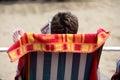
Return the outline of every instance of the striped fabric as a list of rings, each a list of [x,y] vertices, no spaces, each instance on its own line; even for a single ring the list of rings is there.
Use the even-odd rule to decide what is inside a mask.
[[[99,29],[97,33],[93,34],[48,34],[40,34],[26,33],[14,44],[9,48],[8,52],[9,58],[10,56],[11,61],[15,61],[15,60],[19,59],[18,68],[17,74],[15,80],[20,80],[20,78],[23,80],[98,80],[97,75],[97,71],[101,53],[102,49],[102,47],[104,44],[110,33],[102,29]]]
[[[98,33],[92,34],[38,34],[30,33],[26,33],[17,41],[9,48],[7,52],[12,62],[13,61],[14,61],[18,59],[24,55],[30,52],[37,51],[44,52],[42,51],[47,52],[69,52],[86,53],[90,53],[96,51],[100,46],[104,44],[110,33],[111,32],[107,32],[102,29],[100,29],[96,32]]]
[[[44,52],[46,53],[40,52],[33,52],[29,54],[26,55],[27,59],[26,63],[27,67],[23,74],[26,74],[24,78],[21,80],[97,80],[95,76],[96,72],[97,74],[97,69],[94,73],[92,79],[90,79],[90,74],[93,74],[91,73],[93,66],[92,68],[93,61],[93,57],[101,57],[100,56],[101,52],[101,49],[99,49],[100,52],[99,52],[99,56],[98,55],[98,53],[96,56],[95,53],[87,54],[70,53],[58,53]],[[98,60],[95,61],[97,61],[97,65],[98,65],[99,61],[99,58],[98,59]]]

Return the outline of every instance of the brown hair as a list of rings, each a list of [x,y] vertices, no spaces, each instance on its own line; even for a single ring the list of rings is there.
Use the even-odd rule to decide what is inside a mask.
[[[78,30],[78,21],[77,17],[69,12],[60,12],[54,16],[51,23],[51,33],[54,34],[67,34],[65,33],[72,34],[76,34]]]

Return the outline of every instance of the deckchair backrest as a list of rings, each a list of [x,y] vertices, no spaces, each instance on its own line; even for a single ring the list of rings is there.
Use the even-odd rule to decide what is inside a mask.
[[[19,59],[18,68],[18,72],[16,76],[16,80],[18,80],[18,78],[24,78],[21,80],[98,80],[97,71],[101,53],[103,45],[104,45],[105,41],[108,37],[109,36],[109,32],[105,32],[104,30],[100,29],[97,33],[93,34],[48,34],[50,35],[42,34],[27,34],[27,33],[22,36],[19,41],[9,48],[8,53],[11,59],[11,61],[15,61],[15,60]]]
[[[27,59],[26,64],[27,69],[24,74],[26,74],[25,79],[25,80],[29,78],[29,80],[90,80],[90,76],[92,75],[92,73],[91,71],[96,67],[92,67],[96,65],[94,65],[94,58],[97,57],[99,57],[96,60],[97,63],[96,68],[97,69],[98,66],[101,53],[101,52],[102,46],[99,50],[98,48],[99,52],[95,53],[87,54],[71,53],[59,53],[43,52],[33,52],[29,54],[26,55]],[[93,75],[96,76],[97,72],[97,71],[96,69],[93,73]],[[91,79],[94,80],[94,77]]]

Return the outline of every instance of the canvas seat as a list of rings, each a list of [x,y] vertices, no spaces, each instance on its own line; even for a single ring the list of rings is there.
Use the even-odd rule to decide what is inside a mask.
[[[106,30],[100,29],[96,32],[98,33],[86,34],[42,34],[26,33],[17,41],[10,47],[8,51],[7,51],[11,61],[13,62],[14,61],[19,60],[18,65],[18,70],[15,79],[18,80],[98,80],[98,77],[97,72],[100,59],[101,51],[102,53],[102,48],[104,44],[110,33],[105,31]]]

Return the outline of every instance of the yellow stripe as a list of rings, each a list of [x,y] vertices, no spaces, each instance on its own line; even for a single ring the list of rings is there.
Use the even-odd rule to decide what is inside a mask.
[[[103,32],[98,35],[98,39],[97,44],[100,44],[103,40],[104,42],[104,37],[103,39],[102,35],[106,36],[108,35],[104,32]]]
[[[26,46],[24,46],[22,47],[23,51],[24,52],[20,52],[23,53],[27,52]]]
[[[75,46],[72,42],[70,46],[71,46],[71,51],[75,51]]]
[[[71,44],[67,44],[67,48],[69,49],[66,50],[71,51]]]
[[[62,44],[59,44],[55,45],[55,51],[59,51],[62,50],[63,46],[62,48]]]
[[[82,48],[83,53],[84,52],[88,51],[89,47],[87,44],[85,44],[81,46]]]
[[[100,37],[98,37],[98,39],[97,43],[99,44],[104,40]]]
[[[36,43],[33,45],[33,50],[38,51],[36,50],[41,50],[41,48],[40,44]]]
[[[89,44],[88,49],[88,51],[92,51],[94,49],[94,45],[93,44]]]
[[[82,43],[84,43],[85,37],[84,33],[83,35],[82,33]]]
[[[22,45],[22,39],[20,39],[19,42],[20,48]]]
[[[80,34],[81,35],[77,34],[79,35],[75,35],[75,42],[77,43],[81,43],[81,39],[82,35]]]
[[[63,36],[63,42],[65,42],[65,34],[61,35]]]
[[[41,50],[45,51],[46,50],[45,45],[41,43]]]
[[[16,55],[16,51],[14,50],[15,51],[11,51],[9,54],[11,58],[11,62],[12,61],[16,60],[18,56]]]
[[[33,34],[28,33],[27,38],[28,36],[28,43],[33,43],[34,41],[34,39]]]
[[[55,36],[53,35],[46,35],[42,36],[42,39],[47,40],[47,39],[50,40],[51,39],[55,39]]]
[[[74,35],[71,34],[67,35],[67,42],[73,42],[73,36]]]

